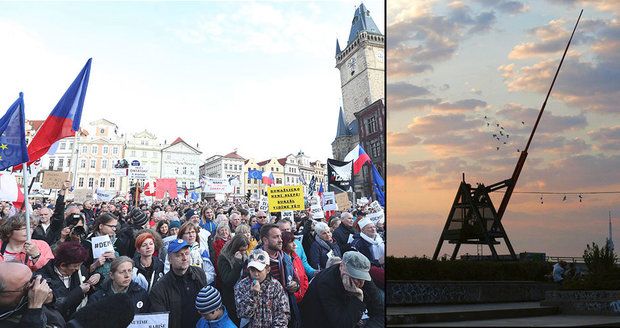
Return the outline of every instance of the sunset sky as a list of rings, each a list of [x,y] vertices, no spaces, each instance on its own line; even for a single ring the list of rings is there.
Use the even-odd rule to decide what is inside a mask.
[[[387,2],[388,90],[388,255],[432,256],[464,171],[469,183],[481,182],[488,185],[510,177],[519,156],[517,149],[523,149],[579,13],[584,8],[584,13],[542,119],[515,191],[558,192],[620,191],[620,23],[620,1],[545,0],[541,1],[483,0],[458,1],[404,0]],[[581,256],[587,243],[603,244],[608,233],[608,211],[612,211],[616,245],[620,245],[620,194],[584,195],[581,203],[576,195],[546,195],[534,194],[513,194],[503,222],[516,252],[544,252],[551,256]],[[462,246],[460,254],[476,254],[476,246]],[[453,247],[445,243],[440,254],[451,253]],[[503,242],[498,248],[500,254],[508,254]],[[497,207],[502,193],[496,193],[494,200]],[[501,126],[509,137],[498,135]],[[492,138],[497,133],[500,141]],[[490,253],[486,246],[483,254]]]

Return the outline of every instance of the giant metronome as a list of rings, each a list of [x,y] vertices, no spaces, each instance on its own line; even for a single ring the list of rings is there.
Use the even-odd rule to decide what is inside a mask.
[[[500,260],[495,246],[500,244],[499,239],[503,239],[510,253],[510,259],[517,260],[516,255],[501,221],[509,202],[527,157],[529,148],[566,55],[582,14],[583,9],[579,15],[562,57],[528,140],[525,149],[521,152],[514,171],[510,178],[488,186],[479,183],[475,188],[465,182],[465,174],[460,184],[450,211],[433,256],[433,260],[436,260],[445,241],[455,245],[450,259],[455,260],[462,244],[487,245],[490,249],[493,259]],[[490,196],[491,192],[497,191],[506,188],[505,192],[498,210],[496,210]]]

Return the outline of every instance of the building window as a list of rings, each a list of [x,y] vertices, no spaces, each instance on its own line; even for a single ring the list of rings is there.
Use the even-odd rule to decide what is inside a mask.
[[[110,178],[110,188],[114,188],[115,186],[115,178]]]
[[[71,167],[71,158],[68,158],[67,161],[67,167]]]
[[[102,169],[106,169],[107,167],[107,162],[109,162],[105,159],[103,159],[101,163],[101,165]]]
[[[175,168],[175,173],[178,174],[179,174],[179,168],[177,168],[179,167]]]
[[[80,188],[84,186],[84,178],[82,177],[81,176],[78,180],[78,187],[80,187]]]
[[[91,148],[91,153],[93,154],[97,154],[98,150],[98,147],[95,145],[94,144]]]
[[[131,157],[135,157],[136,156],[136,152],[137,151],[133,150],[131,152]]]
[[[378,130],[376,118],[375,116],[370,116],[372,117],[368,118],[367,123],[368,134],[370,134],[375,132]]]
[[[92,177],[88,179],[88,188],[92,188],[94,184],[94,177],[93,179]]]
[[[73,150],[74,143],[72,142],[70,142],[69,145],[69,149],[72,150]]]
[[[152,158],[156,158],[157,154],[156,152],[152,152],[151,155],[152,153]]]
[[[87,146],[83,146],[82,148],[82,152],[83,154],[87,153],[88,149],[88,147]]]
[[[182,188],[186,188],[186,182],[184,181],[182,182],[181,183]]]
[[[61,142],[59,146],[60,151],[61,150],[65,150],[66,146],[66,143],[65,142]]]
[[[102,153],[104,154],[108,154],[109,147],[106,145],[107,146],[103,146]]]
[[[86,168],[86,160],[84,159],[82,159],[80,163],[80,168]]]
[[[142,157],[145,158],[147,157],[147,152],[145,151],[142,152]]]
[[[187,174],[187,170],[186,167],[183,167],[183,174],[186,175]]]
[[[380,139],[374,139],[369,142],[370,146],[370,153],[371,157],[375,159],[380,158],[381,152],[381,144]]]
[[[96,160],[91,160],[90,164],[90,168],[95,168],[96,166]]]
[[[112,153],[115,155],[117,155],[119,151],[119,149],[116,145],[114,148],[113,146]]]
[[[58,167],[61,168],[63,167],[64,163],[64,159],[62,158],[61,157],[58,161]]]
[[[55,161],[52,157],[49,162],[49,170],[53,170],[54,168],[54,163]]]
[[[99,186],[102,188],[106,187],[105,186],[105,183],[106,179],[104,178],[100,178],[100,182]]]
[[[224,164],[224,169],[227,170],[228,168],[228,164]]]
[[[194,186],[194,182],[190,182],[190,189],[194,189],[195,185]]]
[[[276,178],[276,184],[282,184],[282,179],[280,178]]]

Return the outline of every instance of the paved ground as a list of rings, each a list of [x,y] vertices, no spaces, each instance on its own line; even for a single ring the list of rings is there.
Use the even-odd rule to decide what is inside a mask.
[[[513,303],[496,303],[474,304],[463,304],[441,305],[402,306],[394,306],[386,308],[387,315],[408,314],[437,313],[450,312],[484,311],[489,310],[509,309],[522,308],[536,308],[540,307],[540,302],[515,302]]]

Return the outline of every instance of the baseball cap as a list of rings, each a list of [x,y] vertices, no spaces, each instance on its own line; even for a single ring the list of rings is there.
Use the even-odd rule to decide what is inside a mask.
[[[168,246],[167,251],[169,253],[175,253],[184,248],[190,246],[185,240],[181,239],[178,239],[171,241]]]
[[[264,270],[264,269],[270,262],[269,256],[267,252],[263,250],[258,249],[254,249],[250,254],[248,260],[248,268],[253,267],[260,271]]]
[[[362,280],[371,281],[371,277],[369,273],[370,267],[370,261],[362,253],[355,251],[349,251],[344,254],[341,262],[345,265],[348,275],[353,278]]]

